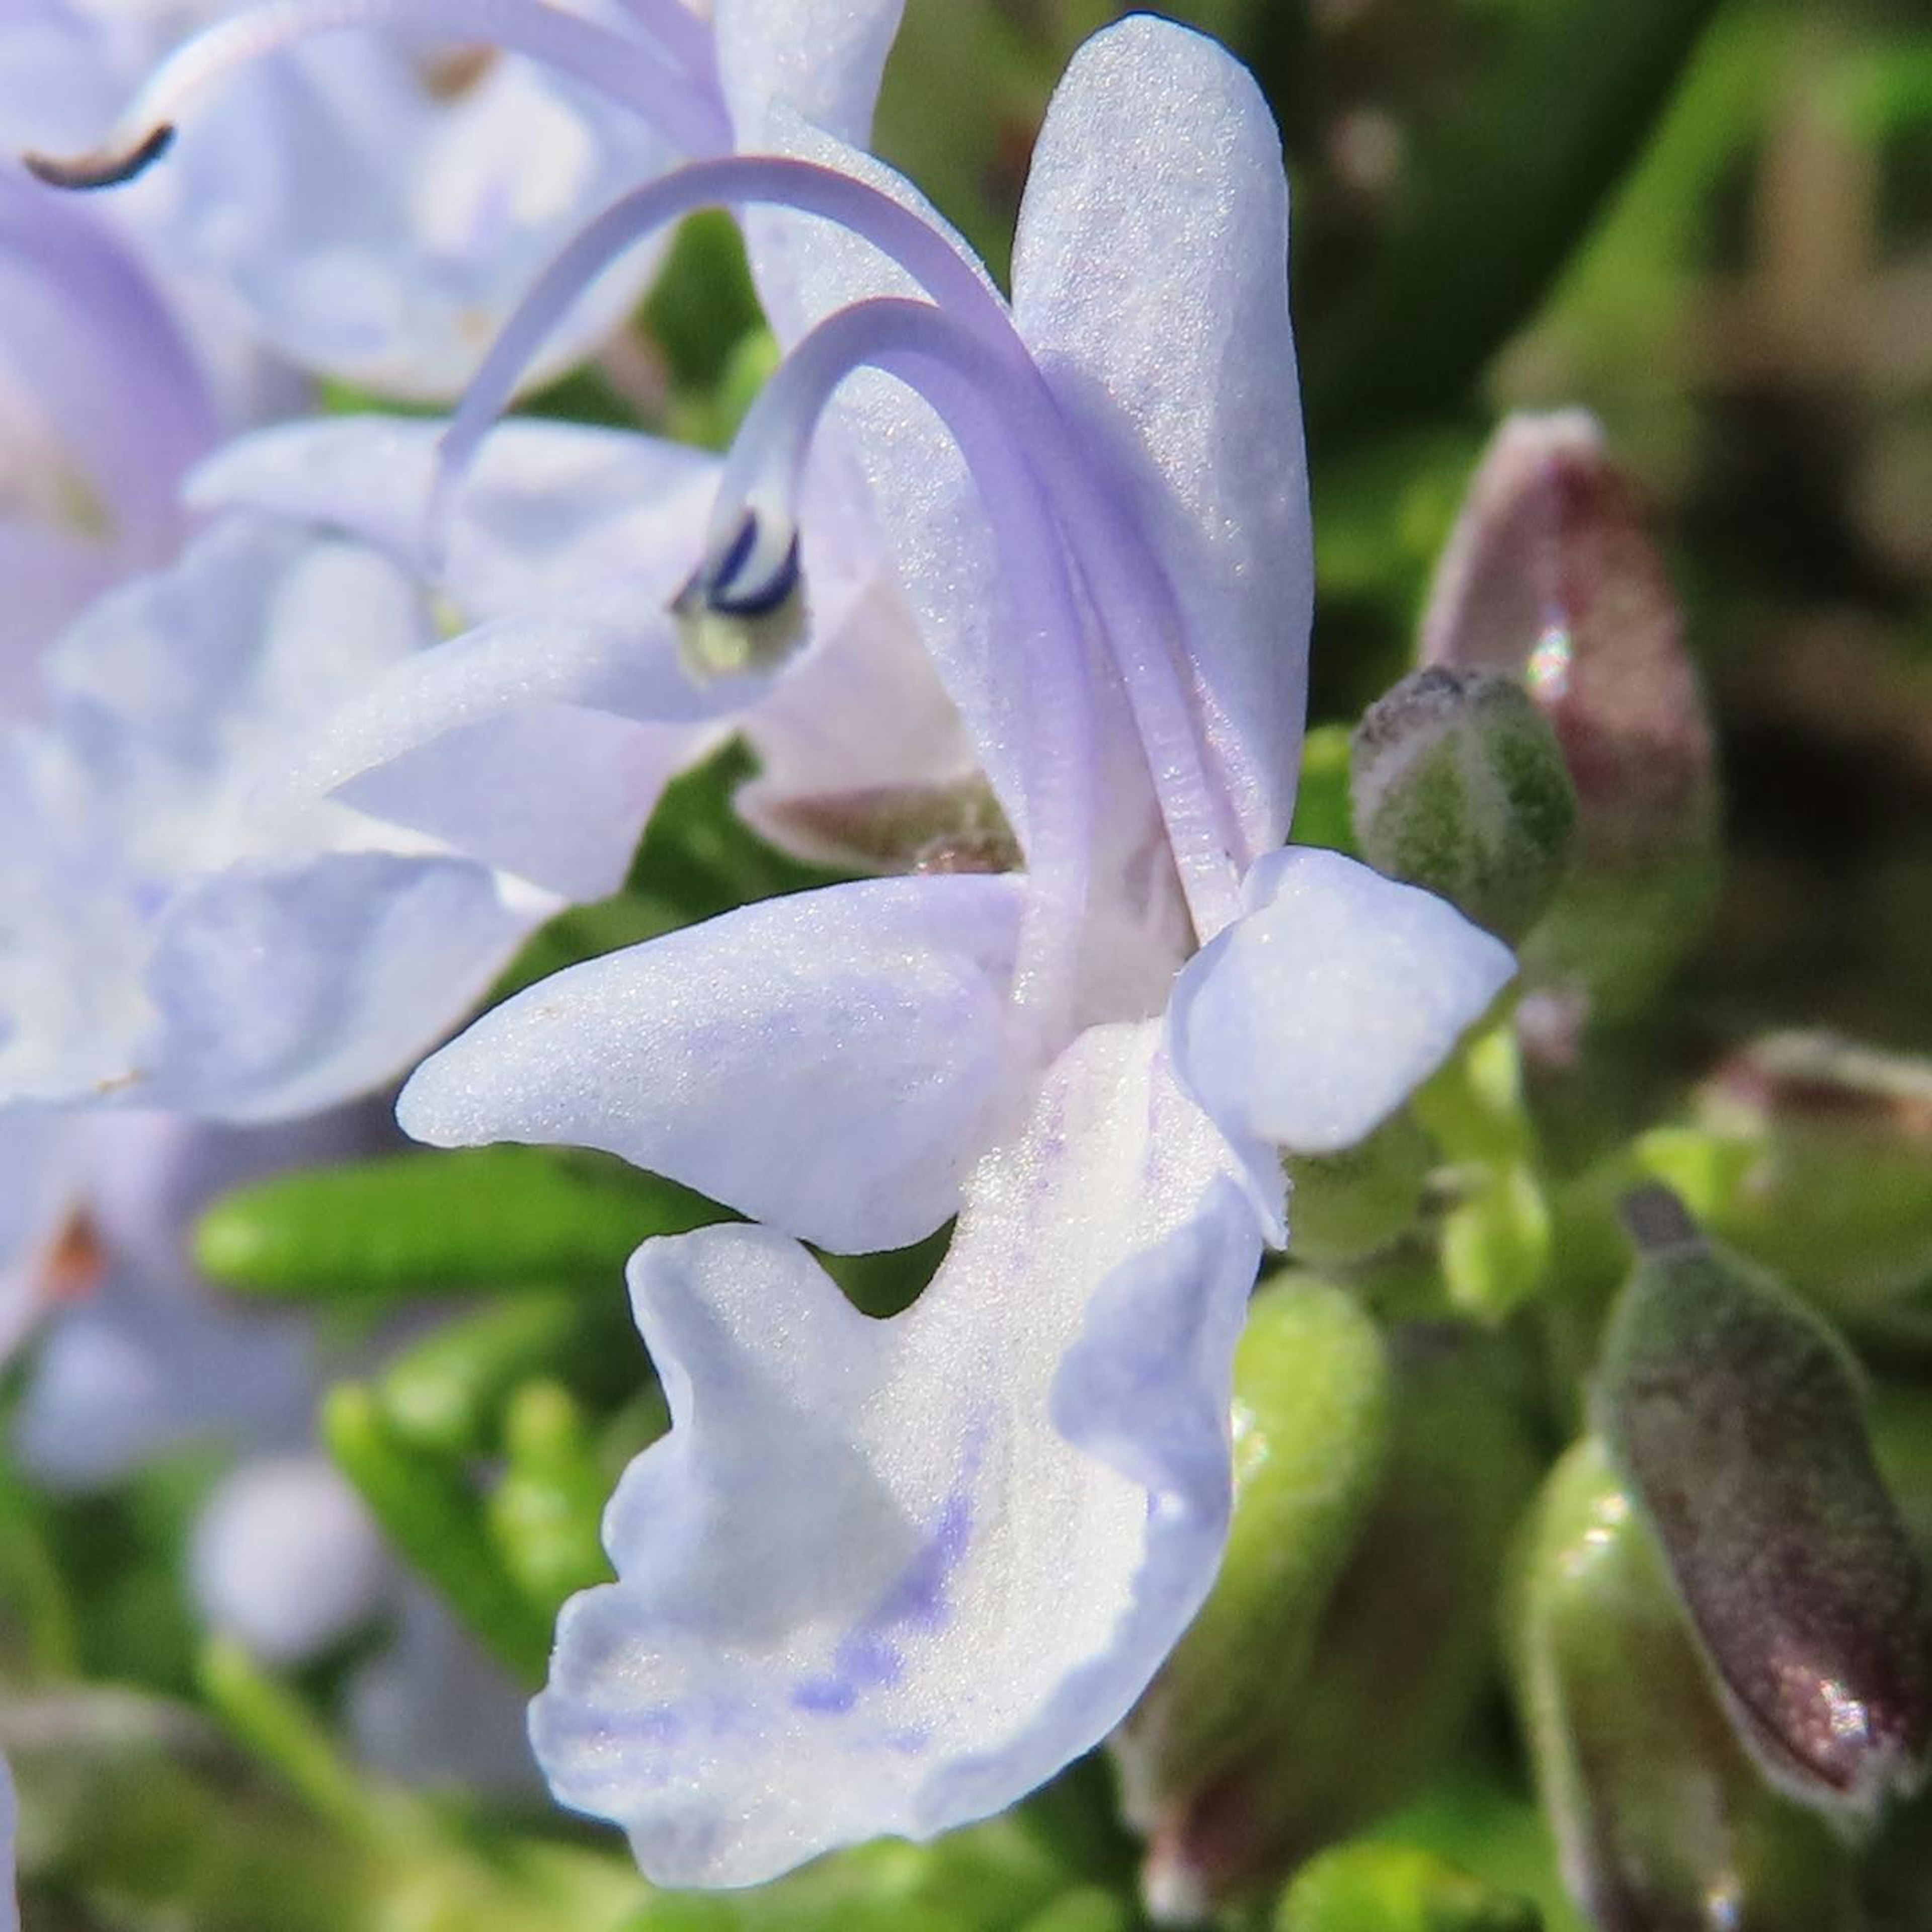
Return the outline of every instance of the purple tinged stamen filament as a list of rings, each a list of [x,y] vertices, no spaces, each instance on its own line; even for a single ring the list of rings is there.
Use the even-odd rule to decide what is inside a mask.
[[[860,369],[877,368],[910,386],[939,415],[971,472],[991,527],[1015,620],[1016,686],[1024,692],[1029,892],[1018,944],[1012,1005],[1042,1058],[1055,1053],[1069,1036],[1096,825],[1095,710],[1084,628],[1079,618],[1060,524],[1023,433],[988,399],[1000,353],[936,308],[919,302],[881,297],[843,308],[809,331],[753,404],[728,458],[712,523],[712,549],[741,546],[748,526],[786,535],[796,528],[797,494],[813,436],[837,388]]]
[[[614,32],[541,0],[266,0],[266,3],[226,18],[185,41],[154,70],[98,153],[77,161],[29,154],[26,165],[52,184],[66,187],[105,186],[130,178],[166,147],[170,132],[196,98],[238,68],[309,38],[351,28],[380,28],[422,38],[483,43],[530,58],[632,110],[684,153],[704,154],[729,148],[732,136],[723,105],[713,89],[693,86],[694,74],[648,41]]]
[[[876,247],[988,351],[1004,406],[1020,410],[1030,422],[1027,440],[1084,572],[1148,761],[1174,859],[1198,936],[1204,943],[1237,916],[1242,853],[1228,802],[1210,782],[1201,734],[1174,647],[1180,629],[1173,595],[1127,508],[1096,474],[996,291],[926,218],[868,184],[820,164],[786,158],[731,156],[694,163],[630,192],[595,220],[559,255],[503,328],[446,430],[428,514],[430,551],[440,550],[457,489],[480,443],[514,394],[518,378],[579,296],[626,248],[685,214],[712,206],[771,205],[832,220]]]
[[[626,10],[662,50],[694,78],[715,86],[716,77],[716,45],[709,25],[680,0],[621,0]]]

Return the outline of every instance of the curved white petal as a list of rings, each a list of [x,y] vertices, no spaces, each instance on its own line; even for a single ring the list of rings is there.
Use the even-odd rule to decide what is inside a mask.
[[[696,564],[720,464],[714,455],[659,439],[578,424],[519,417],[500,424],[484,442],[454,505],[439,585],[467,620],[483,621],[604,577],[626,575],[660,558],[668,595]],[[250,508],[356,536],[419,569],[443,420],[372,415],[303,420],[260,430],[232,442],[196,468],[186,488],[190,504],[205,508]]]
[[[664,574],[649,570],[539,602],[530,610],[496,620],[419,654],[318,724],[309,757],[290,783],[300,793],[325,792],[415,754],[449,734],[491,729],[474,745],[478,754],[508,751],[514,742],[497,735],[506,723],[544,709],[567,706],[650,725],[692,728],[740,712],[769,688],[770,674],[748,674],[700,681],[682,663]],[[490,766],[458,760],[466,784],[493,782]],[[430,798],[426,810],[446,818],[463,802],[460,799]],[[541,782],[542,766],[514,774],[511,782]],[[386,810],[404,812],[404,796],[388,799]],[[570,772],[554,773],[557,783],[568,785]]]
[[[862,1317],[796,1246],[764,1229],[726,1227],[645,1244],[631,1265],[637,1315],[671,1399],[672,1433],[632,1465],[608,1512],[605,1535],[621,1580],[578,1598],[564,1610],[549,1688],[532,1708],[532,1737],[554,1788],[566,1804],[624,1823],[646,1873],[662,1884],[747,1884],[832,1847],[887,1832],[924,1837],[1007,1804],[1109,1730],[1145,1684],[1210,1586],[1228,1518],[1228,1376],[1259,1246],[1219,1135],[1167,1076],[1153,1024],[1089,1031],[1051,1070],[1027,1127],[975,1171],[950,1254],[918,1304],[890,1323]]]
[[[161,921],[146,983],[158,1016],[143,1056],[140,1099],[208,1118],[244,1120],[312,1112],[397,1078],[434,1039],[475,1004],[525,934],[553,906],[535,895],[512,907],[488,869],[465,860],[372,851],[327,854],[292,868],[239,864],[180,895]]]
[[[416,1138],[446,1146],[504,1139],[598,1147],[692,1186],[740,1210],[834,1250],[859,1251],[902,1246],[928,1234],[954,1211],[962,1176],[982,1144],[1005,1069],[1003,998],[1012,964],[1023,885],[1012,878],[960,877],[872,880],[758,902],[654,941],[572,967],[493,1010],[416,1072],[399,1102],[398,1119]]]
[[[1271,854],[1251,868],[1244,887],[1244,914],[1189,962],[1179,976],[1168,1012],[1173,1054],[1180,1076],[1228,1132],[1302,1153],[1330,1152],[1354,1144],[1380,1123],[1443,1060],[1514,973],[1509,950],[1438,897],[1326,850],[1292,848]]]
[[[1314,571],[1300,407],[1287,290],[1288,195],[1278,132],[1262,93],[1247,71],[1210,39],[1169,22],[1138,15],[1094,35],[1073,57],[1054,96],[1035,149],[1015,245],[1015,317],[1048,382],[1106,470],[1121,479],[1176,593],[1207,740],[1253,859],[1281,843],[1292,814],[1304,709]]]

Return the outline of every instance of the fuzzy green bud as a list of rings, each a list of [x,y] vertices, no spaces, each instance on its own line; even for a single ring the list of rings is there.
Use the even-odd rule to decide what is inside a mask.
[[[1346,1290],[1293,1275],[1257,1296],[1237,1352],[1232,1413],[1236,1502],[1228,1544],[1214,1590],[1192,1625],[1112,1742],[1127,1818],[1151,1831],[1166,1814],[1290,1721],[1322,1614],[1381,1473],[1387,1438],[1388,1373],[1382,1342],[1372,1318]]]
[[[1383,1474],[1344,1568],[1327,1597],[1312,1646],[1268,1731],[1241,1756],[1193,1788],[1172,1790],[1153,1823],[1142,1887],[1151,1913],[1161,1922],[1184,1924],[1274,1882],[1321,1847],[1405,1801],[1441,1765],[1464,1729],[1490,1676],[1494,1581],[1511,1529],[1534,1482],[1538,1459],[1514,1404],[1497,1349],[1471,1331],[1418,1324],[1390,1336],[1389,1439]]]
[[[1381,872],[1436,892],[1480,925],[1514,943],[1534,927],[1557,889],[1568,863],[1576,818],[1576,798],[1555,734],[1526,691],[1508,676],[1432,666],[1409,675],[1369,709],[1355,732],[1352,761],[1352,800],[1356,842],[1363,856]]]
[[[1290,1250],[1297,1262],[1317,1268],[1349,1264],[1384,1250],[1397,1241],[1414,1222],[1435,1156],[1430,1138],[1406,1108],[1394,1115],[1362,1141],[1334,1154],[1286,1156],[1282,1164],[1290,1183]]]
[[[1712,1689],[1651,1538],[1619,1484],[1600,1442],[1580,1442],[1552,1472],[1527,1532],[1510,1609],[1517,1694],[1544,1809],[1556,1832],[1568,1887],[1592,1924],[1606,1932],[1851,1932],[1855,1924],[1846,1854],[1822,1822],[1772,1788],[1744,1749]]]

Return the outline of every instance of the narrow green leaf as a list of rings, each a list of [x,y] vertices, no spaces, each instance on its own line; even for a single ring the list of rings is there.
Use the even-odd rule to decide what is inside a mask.
[[[723,1217],[724,1210],[688,1190],[605,1156],[505,1145],[448,1152],[422,1151],[269,1180],[226,1196],[202,1216],[195,1234],[196,1264],[214,1281],[271,1296],[418,1294],[495,1285],[549,1287],[577,1280],[614,1284],[632,1251],[648,1236],[686,1231]]]
[[[533,1686],[542,1680],[550,1648],[550,1624],[506,1573],[484,1523],[480,1496],[464,1471],[452,1461],[409,1442],[388,1422],[376,1396],[365,1386],[344,1384],[332,1390],[322,1406],[322,1434],[332,1456],[404,1557],[441,1592],[466,1626],[520,1678]]]
[[[1718,0],[1567,0],[1547,8],[1409,170],[1412,190],[1353,296],[1327,314],[1304,346],[1310,431],[1318,442],[1339,443],[1364,431],[1453,406],[1503,341],[1529,316],[1648,136]]]

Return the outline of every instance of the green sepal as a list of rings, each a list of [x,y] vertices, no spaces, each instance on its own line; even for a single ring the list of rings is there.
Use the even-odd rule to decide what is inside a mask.
[[[1246,1754],[1290,1726],[1322,1614],[1382,1472],[1388,1436],[1388,1376],[1382,1340],[1371,1317],[1348,1291],[1293,1273],[1256,1295],[1235,1357],[1233,1414],[1235,1508],[1226,1552],[1210,1598],[1112,1742],[1128,1819],[1148,1830]]]

